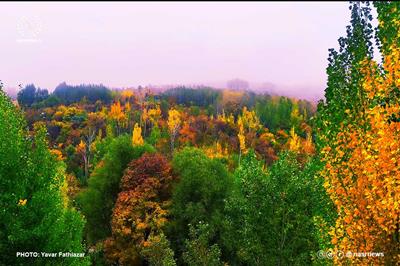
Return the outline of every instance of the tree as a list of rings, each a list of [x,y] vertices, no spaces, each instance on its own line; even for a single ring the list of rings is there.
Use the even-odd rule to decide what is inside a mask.
[[[185,245],[184,240],[189,237],[189,224],[197,224],[201,221],[210,225],[214,230],[215,235],[211,236],[216,242],[219,238],[224,201],[229,193],[232,181],[230,176],[225,166],[217,159],[211,159],[206,156],[203,151],[193,148],[185,148],[174,155],[173,162],[173,168],[179,176],[180,180],[174,188],[172,199],[171,212],[171,220],[168,232],[176,253],[179,256],[184,250]]]
[[[301,145],[299,136],[295,133],[294,127],[293,126],[290,132],[290,137],[288,141],[289,147],[287,148],[291,151],[295,152],[299,152]]]
[[[296,160],[295,155],[290,153],[283,153],[277,162],[272,165],[269,172],[264,169],[263,163],[257,160],[254,153],[251,149],[243,158],[242,163],[235,172],[235,180],[233,192],[226,202],[225,209],[226,216],[224,220],[223,241],[223,248],[225,255],[233,264],[246,265],[306,265],[311,263],[310,252],[317,248],[317,242],[314,237],[313,206],[320,203],[314,201],[314,173],[301,170],[300,166]]]
[[[238,136],[239,144],[239,163],[240,165],[240,161],[242,153],[245,154],[247,150],[246,147],[244,132],[244,128],[243,121],[239,116],[239,118],[237,122],[239,130]]]
[[[187,121],[186,121],[179,132],[180,138],[179,136],[180,142],[181,143],[194,145],[196,142],[196,132],[194,128],[189,125],[191,124]]]
[[[151,152],[155,150],[151,145],[136,146],[132,146],[130,136],[126,135],[121,135],[120,137],[113,139],[108,148],[107,152],[92,173],[88,181],[88,187],[77,196],[78,204],[87,219],[86,232],[88,244],[93,244],[97,241],[105,238],[111,234],[111,229],[110,222],[113,208],[119,192],[119,188],[120,180],[126,167],[131,160],[138,158],[145,152]]]
[[[69,104],[79,102],[84,98],[90,103],[96,103],[98,100],[106,104],[110,103],[112,99],[111,90],[106,87],[102,85],[90,85],[92,84],[87,85],[83,84],[76,86],[68,85],[64,82],[57,86],[54,90],[53,95],[59,98],[61,102],[65,104]]]
[[[49,96],[48,91],[45,89],[36,88],[33,84],[29,84],[24,88],[19,91],[17,97],[18,103],[22,106],[29,107],[35,103],[37,103],[47,99]]]
[[[24,88],[19,91],[17,97],[18,103],[22,106],[28,106],[32,105],[35,100],[35,96],[36,88],[33,84],[29,84],[31,85],[28,85]]]
[[[355,73],[346,80],[354,91],[339,94],[338,88],[328,87],[326,93],[329,102],[319,106],[321,131],[320,142],[322,149],[324,168],[321,175],[325,178],[324,187],[335,205],[338,217],[330,229],[331,242],[335,251],[342,250],[357,252],[384,252],[384,257],[353,257],[340,260],[335,258],[335,264],[354,263],[358,265],[395,265],[399,259],[399,200],[397,196],[399,192],[399,168],[397,163],[400,159],[399,134],[399,111],[398,92],[400,73],[398,40],[399,24],[398,3],[387,3],[377,4],[379,12],[386,12],[378,15],[380,28],[378,32],[379,40],[382,46],[383,63],[380,67],[364,49],[369,46],[368,39],[357,39],[359,47],[345,46],[342,54],[348,53],[359,57],[353,59],[350,71],[347,65],[336,65],[340,55],[336,55],[328,68],[336,67],[336,72],[328,72],[332,81],[331,85],[336,85],[333,81],[345,82],[333,74],[338,73]],[[358,2],[352,5],[353,34],[349,42],[351,44],[359,30],[365,22],[365,16],[370,20],[368,7],[361,8]],[[341,109],[339,101],[347,100],[343,112],[333,113],[333,111]],[[335,124],[339,116],[344,117],[342,123]],[[397,33],[392,35],[394,27]]]
[[[96,131],[91,128],[88,129],[88,134],[84,136],[84,140],[81,140],[79,144],[77,145],[76,149],[76,153],[80,154],[81,155],[84,162],[84,178],[82,183],[85,185],[89,176],[89,170],[90,170],[92,154],[95,147],[94,143],[96,135]]]
[[[149,239],[150,234],[154,237],[161,234],[163,227],[167,220],[168,208],[172,182],[174,178],[171,171],[171,168],[165,157],[159,154],[146,154],[138,159],[133,161],[129,164],[121,181],[121,191],[118,196],[113,212],[112,223],[112,237],[106,240],[105,248],[107,260],[122,265],[132,265],[144,259],[141,256],[142,249],[154,244]]]
[[[135,145],[143,145],[144,143],[144,141],[141,134],[141,129],[138,124],[137,122],[134,127],[134,129],[132,133],[132,144]]]
[[[214,89],[206,87],[192,88],[182,87],[178,87],[172,89],[166,90],[161,96],[163,100],[170,98],[175,100],[176,104],[180,104],[188,107],[190,106],[194,106],[207,107],[211,105],[216,105],[220,92]]]
[[[201,222],[195,227],[192,225],[190,225],[189,234],[189,238],[185,242],[186,250],[183,254],[183,258],[187,265],[194,266],[222,266],[223,264],[220,259],[221,251],[217,244],[210,245],[209,243],[213,235],[210,229],[208,224],[204,224]]]
[[[325,90],[325,101],[320,101],[318,105],[318,110],[316,122],[318,133],[317,143],[319,150],[326,146],[333,147],[342,124],[346,126],[350,123],[357,124],[358,120],[348,119],[350,113],[356,114],[361,111],[365,103],[366,96],[364,92],[360,87],[362,75],[359,71],[360,63],[367,58],[373,59],[373,50],[371,41],[372,35],[372,27],[370,21],[372,18],[370,13],[369,2],[366,2],[364,7],[360,2],[355,2],[350,5],[351,11],[351,25],[347,26],[347,36],[339,38],[339,51],[332,49],[329,50],[328,66],[326,71],[328,76],[327,88]]]
[[[20,265],[28,263],[35,265],[44,265],[49,262],[42,258],[37,259],[16,257],[16,252],[27,251],[57,252],[62,251],[83,252],[83,247],[81,243],[84,219],[76,210],[71,207],[62,188],[65,184],[65,168],[62,162],[57,161],[47,148],[46,131],[43,124],[36,124],[34,128],[35,132],[34,139],[30,138],[26,129],[26,123],[20,113],[0,88],[0,185],[2,191],[0,197],[0,251],[1,263],[5,265]],[[62,265],[88,265],[87,259],[65,258],[57,258],[51,262]]]
[[[156,145],[159,140],[161,137],[161,133],[160,129],[156,124],[152,129],[150,135],[146,140],[149,144],[154,145]]]
[[[181,125],[181,115],[179,111],[175,109],[171,109],[168,113],[168,122],[167,122],[170,135],[171,152],[173,152],[175,139]]]
[[[141,253],[144,258],[148,261],[150,266],[176,266],[176,263],[174,259],[174,252],[170,247],[170,243],[162,231],[159,235],[150,235],[147,242],[148,244],[142,249]]]
[[[127,118],[125,114],[122,109],[121,105],[119,101],[118,101],[111,105],[109,114],[108,115],[108,116],[110,120],[113,124],[116,131],[116,135],[118,136],[122,133],[122,129],[127,125]]]

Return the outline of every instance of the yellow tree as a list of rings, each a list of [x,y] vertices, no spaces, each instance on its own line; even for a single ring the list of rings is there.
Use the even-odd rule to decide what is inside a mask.
[[[295,133],[294,127],[293,126],[290,132],[290,137],[288,142],[289,146],[289,150],[296,152],[299,152],[301,147],[300,140],[299,136]]]
[[[171,109],[168,113],[168,120],[167,122],[170,135],[171,152],[173,152],[174,148],[174,142],[177,134],[181,125],[181,115],[179,111],[175,109]]]
[[[142,137],[142,131],[137,122],[134,126],[134,128],[132,134],[132,144],[135,146],[139,146],[144,144],[144,141]]]
[[[121,100],[124,102],[130,102],[128,101],[132,98],[134,98],[134,92],[132,90],[126,89],[127,90],[123,90],[120,95],[121,95]]]
[[[77,145],[76,149],[76,153],[80,154],[81,155],[84,162],[84,174],[85,180],[84,180],[85,182],[88,177],[89,171],[89,156],[88,149],[86,144],[82,139],[78,145]]]
[[[299,108],[298,103],[296,99],[292,99],[293,105],[292,110],[290,114],[290,122],[292,126],[296,128],[296,130],[298,129],[300,124],[303,119],[299,112]]]
[[[243,126],[248,129],[249,132],[254,132],[258,130],[261,127],[259,119],[256,114],[254,110],[252,111],[247,110],[247,108],[248,107],[244,106],[242,112],[242,118]]]
[[[146,108],[144,109],[142,114],[142,118],[144,129],[144,134],[147,134],[147,130],[151,129],[149,128],[151,127],[157,125],[158,122],[161,116],[161,110],[159,106],[157,105],[156,107],[147,109]]]
[[[343,126],[337,136],[337,140],[333,148],[327,146],[322,151],[326,165],[323,174],[325,178],[324,186],[336,206],[338,215],[335,226],[330,231],[335,251],[366,252],[382,252],[385,257],[359,257],[355,254],[346,259],[335,258],[335,264],[345,264],[350,262],[359,265],[394,265],[400,261],[399,222],[400,210],[400,107],[398,100],[393,101],[390,96],[400,87],[400,49],[393,43],[388,52],[384,57],[383,71],[379,71],[377,64],[370,60],[365,60],[359,68],[364,77],[361,85],[367,98],[359,114],[348,112],[348,115],[357,119],[358,123]]]
[[[122,109],[121,105],[119,101],[118,101],[111,105],[109,116],[110,120],[115,123],[117,134],[118,136],[121,132],[121,130],[125,125],[127,121],[126,115],[125,114]]]
[[[161,110],[159,105],[155,106],[157,107],[148,110],[148,116],[151,122],[151,123],[155,124],[160,119],[161,115]]]
[[[241,117],[239,117],[237,122],[239,130],[238,134],[239,146],[239,165],[240,163],[242,153],[246,153],[246,147],[244,131],[244,127],[243,122]]]
[[[310,155],[316,154],[315,153],[315,147],[313,142],[311,133],[309,132],[307,132],[306,135],[307,136],[305,140],[303,142],[302,146],[302,150],[305,154]]]

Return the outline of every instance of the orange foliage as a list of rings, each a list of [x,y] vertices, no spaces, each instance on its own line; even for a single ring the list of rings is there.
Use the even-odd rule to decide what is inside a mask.
[[[168,163],[166,158],[159,154],[145,154],[140,158],[130,163],[121,181],[121,186],[122,192],[119,193],[117,201],[114,208],[112,220],[112,237],[105,241],[105,249],[106,257],[110,263],[117,263],[120,265],[135,265],[139,260],[141,251],[145,246],[150,235],[156,235],[160,233],[167,220],[170,192],[173,179],[171,168]]]
[[[122,122],[126,120],[126,117],[122,109],[121,105],[119,101],[118,101],[112,105],[109,114],[109,118],[113,120],[115,120],[119,122]]]
[[[63,161],[64,158],[62,152],[60,150],[56,149],[52,149],[50,150],[51,154],[53,154],[55,156],[58,161]]]
[[[346,264],[350,261],[357,265],[394,265],[400,261],[399,253],[400,245],[398,238],[399,233],[400,203],[400,124],[399,119],[400,105],[386,100],[386,105],[374,105],[373,102],[381,102],[389,96],[392,89],[400,86],[400,49],[393,46],[384,61],[384,73],[380,73],[375,63],[366,59],[360,69],[364,76],[362,87],[367,94],[368,98],[358,118],[360,122],[343,128],[337,136],[337,141],[334,148],[325,147],[322,151],[326,165],[323,174],[325,178],[324,186],[337,208],[338,218],[335,225],[330,232],[335,250],[358,252],[383,252],[385,257],[355,257],[348,259],[335,259],[335,264]],[[349,112],[350,117],[354,115]]]
[[[179,138],[181,143],[188,143],[194,145],[196,142],[196,131],[192,128],[188,122],[185,122],[182,128],[179,132]]]

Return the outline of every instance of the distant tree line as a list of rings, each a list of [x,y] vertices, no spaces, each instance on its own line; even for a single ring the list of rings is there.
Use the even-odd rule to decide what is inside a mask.
[[[49,93],[47,89],[36,88],[32,83],[28,85],[19,91],[17,98],[19,105],[26,107],[49,107],[61,104],[71,104],[77,102],[84,101],[88,103],[93,103],[100,101],[106,104],[110,103],[112,100],[111,90],[103,85],[84,84],[75,86],[66,84],[64,81],[56,87],[53,93]]]
[[[195,105],[196,106],[205,107],[216,104],[221,97],[222,92],[218,90],[208,87],[200,88],[179,87],[173,88],[166,91],[159,96],[164,99],[168,99],[178,104],[186,106],[191,106]]]
[[[46,89],[36,88],[34,84],[30,84],[18,92],[17,99],[20,105],[27,106],[31,106],[35,103],[40,102],[47,99],[49,96],[48,90]]]

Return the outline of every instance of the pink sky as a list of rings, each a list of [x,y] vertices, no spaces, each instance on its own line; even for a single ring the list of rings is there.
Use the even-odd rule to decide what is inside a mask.
[[[346,2],[181,2],[121,2],[115,3],[97,2],[22,3],[0,3],[1,14],[0,19],[0,78],[7,87],[16,87],[20,84],[32,83],[51,90],[62,81],[72,84],[89,83],[102,83],[111,87],[123,87],[152,84],[223,83],[232,78],[239,78],[258,83],[268,82],[299,94],[322,95],[325,88],[328,48],[337,47],[337,39],[345,34],[345,27],[349,21],[350,13]]]

